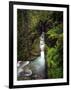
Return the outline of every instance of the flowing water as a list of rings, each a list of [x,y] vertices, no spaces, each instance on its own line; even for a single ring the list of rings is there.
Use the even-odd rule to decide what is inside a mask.
[[[44,33],[42,33],[42,35],[40,37],[40,56],[35,59],[36,60],[30,61],[26,61],[24,62],[26,63],[22,62],[23,63],[20,67],[19,65],[18,71],[18,75],[17,73],[19,79],[17,80],[26,80],[31,79],[29,80],[34,79],[45,79],[46,76],[45,71],[45,62],[44,49],[45,44],[44,41]]]

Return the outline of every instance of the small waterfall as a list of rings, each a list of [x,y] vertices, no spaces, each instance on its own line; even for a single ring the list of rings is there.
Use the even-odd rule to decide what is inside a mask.
[[[44,49],[45,45],[44,38],[44,33],[43,31],[40,37],[40,51],[41,61],[40,59],[41,65],[43,65],[45,68],[45,62]]]

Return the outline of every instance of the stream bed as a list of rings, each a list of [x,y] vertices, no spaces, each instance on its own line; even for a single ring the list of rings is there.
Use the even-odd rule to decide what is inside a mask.
[[[24,68],[23,66],[23,69],[19,76],[18,75],[18,80],[27,80],[40,79],[45,79],[46,75],[45,72],[46,74],[45,69],[45,62],[44,57],[38,56],[40,57],[38,57],[34,60],[33,61],[29,61],[29,65],[28,63]],[[43,55],[43,52],[42,53]],[[26,60],[26,62],[27,62],[27,61]]]

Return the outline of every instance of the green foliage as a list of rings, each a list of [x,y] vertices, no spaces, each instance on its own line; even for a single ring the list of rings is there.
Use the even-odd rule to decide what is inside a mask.
[[[62,31],[63,33],[63,25],[61,24],[57,24],[59,25],[55,26],[46,33],[49,34],[49,38],[60,38],[57,36],[61,35]]]
[[[18,40],[17,41],[17,46],[18,44],[17,51],[18,49],[17,58],[19,60],[35,60],[33,59],[40,55],[39,41],[39,37],[40,35],[41,34],[37,33],[41,31],[41,25],[44,30],[45,32],[45,56],[47,68],[47,74],[48,78],[62,78],[63,76],[63,12],[57,11],[49,11],[33,10],[21,10],[23,9],[17,11],[18,18],[17,16],[17,19],[18,20],[17,27],[18,27],[17,36]],[[43,24],[40,25],[40,23],[41,23]]]
[[[54,24],[53,22],[53,27],[46,32],[46,34],[45,34],[47,38],[46,39],[46,44],[47,48],[45,49],[47,49],[46,56],[46,61],[48,64],[48,72],[47,70],[48,74],[48,78],[62,78],[63,76],[63,23],[61,19],[61,23],[60,20],[58,22],[58,19],[55,19]],[[62,13],[57,16],[59,18],[60,18],[60,17],[62,14]],[[57,13],[56,13],[54,18],[56,18],[56,16]],[[62,19],[62,16],[61,18]]]
[[[18,47],[17,46],[18,50],[18,55],[17,56],[18,60],[23,60],[21,61],[25,60],[23,61],[27,60],[31,60],[37,57],[40,53],[39,50],[40,52],[39,47],[39,36],[35,28],[36,26],[37,20],[34,18],[36,18],[36,14],[34,17],[33,13],[30,13],[33,11],[22,10],[18,10],[17,14],[18,12],[18,26],[17,24],[18,28],[18,35],[17,33],[18,43],[17,41],[18,45],[17,43]]]

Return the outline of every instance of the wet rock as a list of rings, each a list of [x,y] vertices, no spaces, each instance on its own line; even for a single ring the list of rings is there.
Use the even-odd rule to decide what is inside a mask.
[[[22,71],[19,76],[20,77],[28,77],[32,75],[32,71],[28,69],[23,71]]]

